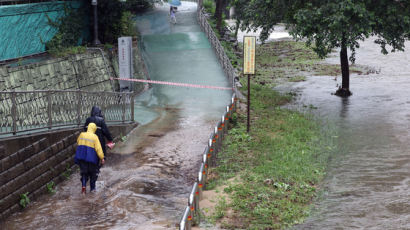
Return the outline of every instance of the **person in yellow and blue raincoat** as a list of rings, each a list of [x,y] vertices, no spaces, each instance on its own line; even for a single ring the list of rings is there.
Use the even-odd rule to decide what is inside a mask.
[[[105,163],[103,151],[98,137],[95,133],[97,129],[96,123],[89,123],[88,126],[87,132],[82,132],[79,136],[77,140],[77,147],[75,157],[74,159],[75,163],[79,165],[82,185],[82,193],[85,194],[86,190],[87,181],[90,180],[90,192],[95,191],[96,187],[96,182],[98,177],[100,161],[102,165]]]

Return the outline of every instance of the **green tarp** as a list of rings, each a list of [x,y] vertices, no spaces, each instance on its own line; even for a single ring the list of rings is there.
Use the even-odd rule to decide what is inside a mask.
[[[40,53],[45,51],[45,43],[50,40],[56,34],[57,30],[49,25],[48,18],[54,21],[63,16],[64,14],[64,5],[76,9],[80,8],[82,3],[81,1],[73,1],[67,2],[59,1],[57,2],[50,2],[26,4],[0,6],[0,61]]]

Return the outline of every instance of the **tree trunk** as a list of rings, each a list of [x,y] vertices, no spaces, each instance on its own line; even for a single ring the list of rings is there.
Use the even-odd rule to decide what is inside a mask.
[[[347,47],[345,46],[341,48],[340,55],[341,68],[342,76],[342,88],[348,90],[349,90],[349,67],[347,51]]]
[[[349,70],[349,64],[348,59],[347,48],[345,38],[343,34],[341,45],[340,58],[342,77],[342,87],[337,90],[336,95],[343,97],[347,97],[351,95],[351,93],[349,89],[349,83],[350,85],[349,79],[350,81]]]
[[[234,35],[237,41],[237,39],[238,33],[240,25],[240,20],[236,19],[235,26],[235,34]]]
[[[215,14],[214,16],[216,20],[216,28],[220,33],[221,31],[222,21],[223,5],[223,0],[216,0],[216,5]]]

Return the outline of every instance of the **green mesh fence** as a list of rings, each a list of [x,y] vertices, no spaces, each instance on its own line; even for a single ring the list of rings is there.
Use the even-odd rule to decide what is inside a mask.
[[[45,51],[45,42],[49,41],[56,34],[57,30],[48,24],[48,17],[54,21],[58,18],[64,16],[64,5],[76,9],[80,8],[82,4],[82,1],[72,1],[68,2],[59,1],[55,2],[50,2],[26,4],[0,6],[0,61],[16,58],[43,52]]]

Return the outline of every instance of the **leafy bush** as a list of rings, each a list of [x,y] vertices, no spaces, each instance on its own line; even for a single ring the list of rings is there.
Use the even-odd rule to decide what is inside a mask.
[[[65,49],[77,46],[81,44],[83,32],[86,25],[84,18],[85,18],[85,12],[82,8],[78,9],[73,9],[65,5],[64,10],[66,15],[60,18],[55,21],[48,17],[48,21],[49,25],[57,29],[58,31],[52,39],[46,43],[46,50],[49,52],[58,56],[63,54]],[[75,51],[74,49],[70,52]]]
[[[127,10],[134,13],[138,12],[142,12],[152,8],[156,2],[161,2],[157,0],[150,0],[152,1],[146,0],[127,0],[125,4],[126,10]]]
[[[98,3],[98,18],[99,38],[102,43],[109,43],[113,44],[117,43],[118,37],[125,36],[136,36],[136,28],[134,24],[133,15],[134,10],[131,10],[134,3],[132,1],[129,3],[122,3],[118,1],[106,0],[100,0]],[[92,25],[90,29],[92,30]]]
[[[123,12],[119,26],[119,31],[121,31],[121,36],[133,36],[137,35],[137,32],[135,24],[133,19],[133,15],[130,11],[126,11],[124,12]]]
[[[210,13],[212,15],[216,14],[215,13],[215,2],[211,0],[204,0],[203,3],[203,7],[205,8],[206,12]]]

